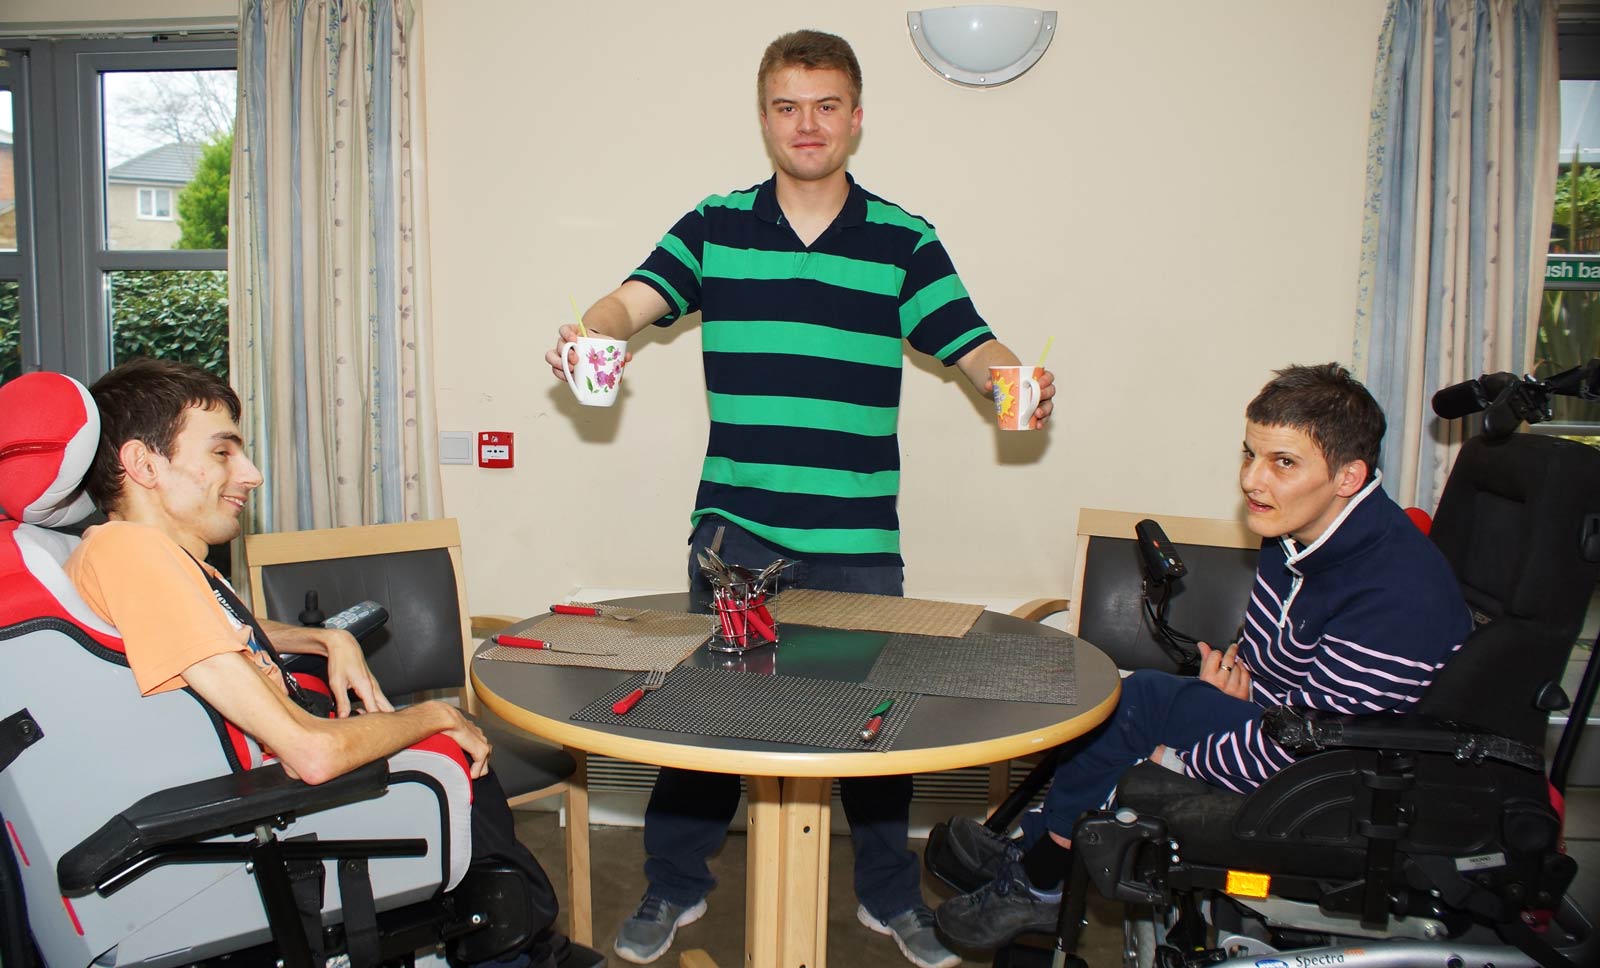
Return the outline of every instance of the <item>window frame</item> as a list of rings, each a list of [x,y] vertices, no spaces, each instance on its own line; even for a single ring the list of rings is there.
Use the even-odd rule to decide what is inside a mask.
[[[17,242],[16,251],[0,251],[0,281],[17,282],[21,366],[24,373],[44,367],[44,335],[39,324],[37,294],[42,287],[59,285],[58,262],[41,256],[40,238],[51,239],[49,229],[38,226],[32,214],[38,209],[37,196],[42,191],[52,198],[56,194],[55,179],[57,171],[49,122],[45,122],[46,137],[39,139],[40,125],[34,116],[42,106],[48,111],[51,101],[48,92],[39,92],[30,80],[42,63],[47,71],[51,62],[48,53],[41,56],[29,45],[0,40],[0,86],[10,91],[12,104],[12,140]],[[38,139],[50,143],[41,146]]]
[[[110,273],[142,270],[227,270],[227,250],[152,250],[109,247],[106,236],[107,202],[100,76],[101,72],[215,70],[237,70],[237,35],[230,30],[204,36],[129,35],[111,39],[0,38],[0,49],[21,55],[0,71],[0,84],[12,90],[18,206],[18,252],[0,254],[0,279],[18,279],[23,372],[52,369],[91,382],[111,367],[112,346]],[[169,198],[175,220],[176,194]]]
[[[1574,12],[1573,19],[1563,18],[1558,26],[1558,51],[1561,81],[1578,80],[1600,81],[1600,22],[1577,20]],[[1530,432],[1558,436],[1600,436],[1600,419],[1593,421],[1551,421],[1528,425]],[[1551,282],[1546,276],[1541,285],[1541,292],[1564,291],[1600,291],[1600,284],[1576,280]],[[1580,365],[1587,361],[1579,360],[1572,365]]]
[[[136,218],[141,220],[158,221],[175,221],[175,215],[172,189],[158,186],[139,186],[137,189]],[[161,214],[161,206],[156,204],[156,199],[164,195],[166,215]],[[145,203],[147,194],[150,200],[149,211],[147,214]]]

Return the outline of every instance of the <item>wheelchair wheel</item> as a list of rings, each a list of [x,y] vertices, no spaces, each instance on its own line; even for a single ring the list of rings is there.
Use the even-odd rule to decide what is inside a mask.
[[[1123,968],[1156,968],[1157,948],[1163,945],[1165,937],[1165,924],[1158,923],[1158,913],[1153,906],[1128,904],[1123,925],[1124,933]]]

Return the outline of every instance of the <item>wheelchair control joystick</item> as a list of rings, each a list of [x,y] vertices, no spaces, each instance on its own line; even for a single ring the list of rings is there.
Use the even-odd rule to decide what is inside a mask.
[[[327,618],[322,627],[347,630],[358,640],[376,631],[388,622],[389,614],[385,607],[375,601],[367,600],[355,604]]]
[[[373,600],[361,601],[327,617],[320,608],[319,595],[316,590],[308,590],[305,595],[305,608],[297,615],[301,626],[347,630],[359,641],[388,623],[389,614],[384,606]]]
[[[305,593],[305,607],[298,615],[297,620],[301,626],[310,627],[322,627],[327,616],[320,610],[318,591],[310,590]]]
[[[1181,674],[1193,675],[1199,672],[1200,658],[1196,647],[1199,640],[1176,629],[1168,623],[1166,616],[1173,590],[1173,584],[1187,574],[1187,568],[1158,523],[1151,519],[1143,519],[1135,524],[1135,535],[1145,576],[1141,584],[1141,597],[1144,608],[1158,642],[1176,664]]]

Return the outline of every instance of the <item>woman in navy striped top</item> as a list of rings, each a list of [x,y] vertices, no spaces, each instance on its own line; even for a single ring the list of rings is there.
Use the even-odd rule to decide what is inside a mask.
[[[1224,650],[1201,644],[1202,664],[1197,679],[1141,669],[1124,680],[1120,703],[1112,718],[1063,761],[1048,792],[1043,817],[1046,831],[1025,853],[995,839],[973,820],[952,819],[950,845],[963,862],[994,877],[977,891],[949,900],[938,912],[940,928],[957,943],[994,948],[1027,931],[1053,930],[1061,884],[1070,863],[1070,833],[1079,816],[1108,802],[1124,770],[1145,759],[1243,794],[1292,762],[1292,756],[1260,731],[1262,710],[1280,704],[1352,714],[1402,713],[1416,702],[1471,630],[1471,616],[1445,558],[1383,490],[1376,464],[1386,421],[1367,390],[1338,364],[1280,370],[1248,406],[1240,478],[1250,529],[1264,538],[1240,641]]]

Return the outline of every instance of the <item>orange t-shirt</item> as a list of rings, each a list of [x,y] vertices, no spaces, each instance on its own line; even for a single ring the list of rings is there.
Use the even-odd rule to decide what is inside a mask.
[[[64,567],[88,606],[99,616],[116,627],[124,642],[126,657],[142,696],[188,686],[181,673],[196,662],[227,652],[243,652],[266,678],[285,690],[281,671],[264,649],[255,646],[252,630],[238,621],[224,607],[206,580],[206,573],[221,580],[216,570],[191,558],[176,542],[154,527],[128,522],[113,522],[89,528]]]

